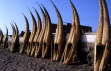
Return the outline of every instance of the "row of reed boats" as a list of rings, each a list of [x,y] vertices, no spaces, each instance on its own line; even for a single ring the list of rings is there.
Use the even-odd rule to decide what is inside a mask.
[[[78,42],[80,38],[81,34],[80,33],[80,22],[78,13],[72,1],[70,0],[70,4],[72,9],[72,14],[73,18],[72,19],[72,23],[70,31],[66,40],[66,36],[64,34],[63,21],[60,13],[58,9],[52,0],[50,0],[56,12],[56,13],[58,20],[56,31],[54,39],[52,37],[51,27],[52,23],[51,24],[51,19],[47,10],[44,5],[41,5],[39,6],[43,16],[43,22],[41,19],[36,9],[34,7],[34,10],[38,19],[36,20],[34,16],[30,10],[29,10],[32,20],[32,29],[31,34],[29,28],[29,23],[27,18],[24,14],[24,17],[26,24],[25,32],[22,38],[22,40],[20,43],[19,35],[19,31],[18,27],[15,22],[11,24],[11,27],[13,31],[12,37],[10,44],[8,41],[8,29],[6,28],[7,31],[5,36],[0,28],[0,47],[2,44],[2,48],[7,48],[12,52],[18,52],[22,54],[27,54],[25,55],[32,56],[38,58],[51,58],[52,61],[59,61],[64,64],[69,64],[76,58],[77,54]],[[111,41],[110,28],[110,23],[108,10],[106,0],[99,0],[100,8],[100,12],[99,23],[98,28],[96,34],[96,40],[94,44],[94,59],[93,63],[94,71],[106,71],[110,55],[111,51],[110,45]]]

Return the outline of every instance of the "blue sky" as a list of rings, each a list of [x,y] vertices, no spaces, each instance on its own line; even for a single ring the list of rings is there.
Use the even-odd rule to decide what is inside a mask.
[[[55,11],[50,1],[51,0],[0,0],[0,27],[3,31],[4,33],[6,32],[5,29],[6,29],[5,26],[7,26],[9,30],[9,34],[13,33],[11,28],[10,23],[14,21],[16,22],[18,26],[20,31],[25,29],[25,21],[23,17],[23,13],[24,14],[28,17],[30,24],[30,30],[32,26],[32,24],[31,19],[28,8],[31,9],[31,10],[35,16],[35,13],[33,9],[33,7],[36,8],[39,13],[42,19],[42,17],[41,12],[37,4],[37,3],[42,4],[46,7],[50,15],[51,19],[53,23],[57,23],[57,19]],[[79,14],[80,20],[81,25],[91,26],[93,29],[93,31],[96,31],[98,25],[99,11],[99,3],[98,1],[100,0],[73,0],[73,2],[75,5]],[[69,1],[70,0],[53,0],[60,12],[62,16],[64,22],[72,22],[72,14],[71,7]],[[111,0],[106,0],[108,5],[110,17],[111,17]]]

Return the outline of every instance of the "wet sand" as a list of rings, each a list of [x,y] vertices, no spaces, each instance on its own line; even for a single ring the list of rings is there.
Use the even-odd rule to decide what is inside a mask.
[[[79,64],[65,65],[61,64],[58,62],[51,62],[51,60],[49,59],[45,59],[30,57],[22,54],[16,53],[12,53],[5,49],[0,49],[0,71],[91,71],[92,66],[90,66],[87,64]]]

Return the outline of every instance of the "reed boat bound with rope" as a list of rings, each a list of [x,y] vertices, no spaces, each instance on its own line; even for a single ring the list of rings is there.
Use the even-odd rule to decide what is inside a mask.
[[[110,61],[111,55],[111,39],[110,30],[111,32],[109,13],[107,5],[106,0],[99,0],[100,14],[98,21],[98,28],[96,32],[92,32],[92,28],[88,26],[84,26],[80,24],[80,20],[79,13],[76,8],[72,0],[68,0],[70,1],[70,6],[72,10],[72,23],[64,24],[63,20],[59,11],[55,4],[52,0],[50,0],[54,9],[56,13],[57,18],[58,20],[56,25],[51,22],[51,18],[45,6],[41,4],[39,6],[43,17],[41,18],[38,12],[35,8],[33,10],[35,11],[36,15],[33,14],[30,9],[29,11],[32,21],[32,31],[29,30],[29,21],[26,15],[24,14],[23,16],[26,23],[25,30],[20,34],[19,35],[19,30],[17,24],[16,26],[16,22],[14,22],[10,24],[13,32],[11,36],[8,33],[8,29],[6,26],[6,34],[3,34],[2,30],[0,28],[0,71],[111,71],[111,59]],[[34,18],[37,17],[38,19]]]

